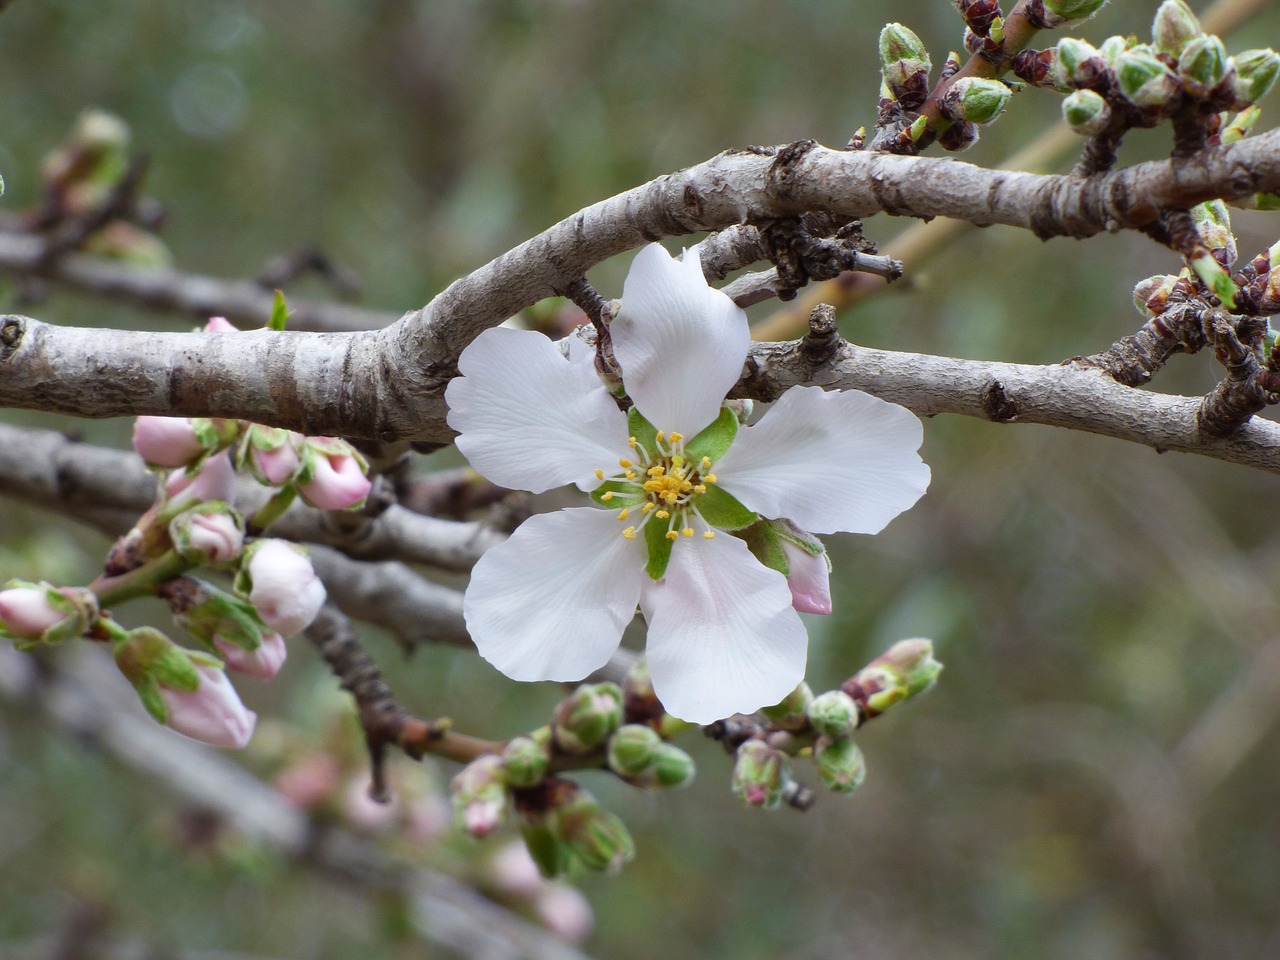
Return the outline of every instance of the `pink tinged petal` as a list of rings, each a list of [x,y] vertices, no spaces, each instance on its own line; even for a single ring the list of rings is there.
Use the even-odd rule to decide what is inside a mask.
[[[714,466],[720,485],[754,511],[771,518],[788,518],[804,529],[817,534],[840,532],[876,534],[896,516],[916,503],[928,487],[930,472],[917,453],[924,436],[921,421],[907,409],[858,391],[825,391],[816,387],[791,387],[756,424],[740,430],[731,448]]]
[[[216,564],[224,563],[232,559],[243,547],[243,534],[232,517],[226,514],[220,513],[209,515],[198,514],[191,516],[188,531],[190,549],[203,555],[209,563]]]
[[[646,658],[655,692],[669,714],[702,725],[738,713],[747,713],[783,700],[804,678],[808,636],[794,608],[785,577],[761,564],[740,539],[722,534],[711,540],[680,541],[674,547],[664,580],[647,584],[640,600],[648,626]]]
[[[792,605],[798,612],[827,615],[833,610],[829,582],[830,569],[828,560],[825,554],[814,555],[782,538],[781,549],[789,564],[787,583],[792,595]]]
[[[166,491],[173,504],[194,501],[222,500],[229,503],[233,502],[236,488],[236,473],[228,450],[206,459],[197,473],[193,476],[185,469],[174,473],[166,482]]]
[[[297,550],[284,541],[267,539],[258,546],[249,561],[249,571],[252,582],[249,599],[267,625],[285,637],[300,632],[313,621],[326,597],[325,588],[316,575],[309,560]]]
[[[146,462],[154,466],[171,468],[185,466],[203,453],[205,448],[198,439],[188,418],[141,416],[136,419],[133,435],[133,447]]]
[[[357,505],[365,499],[371,488],[371,483],[365,475],[357,459],[349,454],[332,456],[317,452],[315,458],[315,469],[312,481],[299,485],[299,491],[305,501],[315,507],[330,510],[341,510]]]
[[[620,313],[610,326],[614,354],[621,367],[626,390],[644,416],[658,429],[680,432],[691,437],[714,420],[728,391],[740,379],[750,340],[747,316],[728,296],[706,284],[695,249],[686,251],[683,260],[673,260],[661,246],[652,243],[637,254],[625,279]]]
[[[67,618],[67,614],[59,611],[50,603],[45,589],[17,587],[0,591],[0,622],[13,636],[25,639],[36,639],[42,636],[46,630]]]
[[[278,486],[292,478],[300,463],[298,454],[291,439],[297,434],[292,434],[281,445],[273,449],[263,449],[251,446],[251,453],[258,468],[269,484]]]
[[[571,482],[588,491],[598,485],[594,470],[616,472],[619,458],[628,454],[626,416],[620,411],[588,363],[570,363],[543,334],[496,327],[484,332],[463,351],[458,364],[462,376],[451,381],[446,391],[449,425],[460,433],[456,444],[476,470],[498,485],[539,493]]]
[[[265,680],[269,680],[273,678],[286,660],[287,650],[283,637],[274,631],[264,631],[259,647],[252,651],[226,641],[216,634],[212,638],[215,645],[229,669]]]
[[[215,667],[199,666],[198,670],[200,677],[198,687],[193,691],[183,691],[161,686],[160,693],[168,712],[167,725],[177,732],[194,739],[216,746],[242,749],[251,738],[256,721],[256,714],[245,707],[223,671]]]
[[[217,316],[210,318],[204,329],[205,333],[233,333],[238,332],[238,328],[228,321],[225,317]]]
[[[634,615],[645,575],[642,541],[622,538],[620,523],[613,512],[591,508],[575,508],[529,518],[509,539],[486,552],[474,568],[464,601],[464,614],[470,634],[481,656],[513,680],[578,680],[605,664],[620,642],[622,632]]]

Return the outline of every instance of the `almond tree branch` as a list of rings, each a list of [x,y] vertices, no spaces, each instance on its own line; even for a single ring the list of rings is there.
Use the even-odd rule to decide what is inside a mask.
[[[587,208],[456,282],[421,310],[376,333],[314,335],[260,331],[230,335],[162,334],[56,328],[22,317],[0,318],[0,404],[94,417],[152,414],[226,416],[289,427],[306,433],[442,444],[454,435],[445,422],[444,389],[456,371],[456,357],[479,332],[568,284],[597,263],[656,238],[798,216],[808,210],[862,218],[878,212],[917,217],[948,216],[980,225],[1000,223],[1029,229],[1038,236],[1083,236],[1152,223],[1165,208],[1182,208],[1216,197],[1239,199],[1258,191],[1280,191],[1280,130],[1176,161],[1152,162],[1083,180],[986,170],[956,161],[832,150],[803,141],[769,156],[756,152],[729,152]],[[971,361],[941,361],[941,371]]]

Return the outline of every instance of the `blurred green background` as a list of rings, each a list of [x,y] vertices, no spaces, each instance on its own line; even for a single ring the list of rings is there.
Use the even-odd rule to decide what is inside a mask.
[[[927,424],[924,454],[935,474],[929,496],[877,538],[832,537],[837,613],[812,622],[811,685],[826,690],[899,637],[931,636],[947,668],[938,689],[864,731],[869,781],[852,799],[823,794],[810,813],[746,811],[728,792],[729,762],[715,744],[693,741],[700,779],[689,792],[650,795],[583,778],[635,831],[640,855],[620,877],[586,879],[598,926],[584,949],[606,958],[1148,958],[1280,957],[1280,634],[1273,586],[1280,581],[1280,545],[1271,532],[1275,478],[1247,469],[1044,428],[942,418]],[[309,0],[284,5],[237,0],[19,0],[0,16],[0,162],[9,213],[38,202],[38,163],[87,105],[118,113],[153,161],[146,189],[169,207],[165,238],[181,268],[232,278],[255,275],[273,256],[312,243],[359,275],[365,305],[397,312],[420,306],[451,280],[586,204],[729,148],[811,137],[836,146],[875,115],[877,30],[899,18],[923,36],[938,64],[961,37],[952,5],[838,0],[676,2]],[[243,846],[191,850],[174,800],[113,762],[9,704],[0,717],[0,949],[57,930],[80,900],[105,904],[115,932],[149,943],[259,955],[332,958],[435,955],[398,937],[385,909]],[[1022,232],[976,229],[909,269],[906,281],[841,316],[845,336],[868,345],[1029,363],[1095,352],[1139,326],[1129,291],[1142,276],[1176,270],[1169,254],[1137,235],[1041,243]],[[369,639],[407,706],[485,736],[505,737],[542,722],[559,691],[510,683],[463,651],[425,648],[406,663],[389,637]],[[86,581],[107,544],[101,538],[7,500],[0,575]],[[323,738],[345,703],[311,653],[299,645],[286,673],[271,687],[244,691],[255,707]],[[994,165],[1057,119],[1057,97],[1029,90],[964,159]],[[158,316],[58,291],[25,310],[47,321],[188,330],[191,318]],[[1155,2],[1114,3],[1078,36],[1148,31]],[[1156,387],[1203,393],[1218,376],[1211,358],[1176,358]],[[1280,8],[1273,3],[1227,41],[1231,51],[1280,38]],[[1277,238],[1274,218],[1237,216],[1242,257]],[[439,841],[413,855],[466,872],[471,846]],[[1122,161],[1161,156],[1166,130],[1133,136]],[[626,258],[592,274],[604,294],[618,294]],[[126,445],[129,423],[90,425],[89,436]],[[866,233],[884,241],[911,224],[880,217]],[[68,426],[49,417],[8,414],[14,422]],[[313,280],[292,293],[325,296]]]

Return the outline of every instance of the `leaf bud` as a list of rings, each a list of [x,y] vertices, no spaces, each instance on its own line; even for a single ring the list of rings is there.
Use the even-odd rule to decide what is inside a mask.
[[[1238,141],[1249,135],[1260,116],[1261,108],[1255,104],[1247,107],[1239,112],[1219,130],[1218,139],[1220,144],[1230,144]],[[1258,210],[1275,209],[1257,205]]]
[[[1189,42],[1203,35],[1199,20],[1183,0],[1166,0],[1159,8],[1155,16],[1152,29],[1153,43],[1156,50],[1176,58],[1180,56]]]
[[[826,691],[814,699],[808,709],[809,720],[815,731],[829,737],[848,737],[858,725],[860,718],[858,706],[852,697],[840,690]]]
[[[1265,313],[1273,313],[1280,312],[1280,265],[1270,269],[1266,275],[1259,299],[1259,309]]]
[[[495,754],[484,754],[464,767],[451,781],[450,790],[456,821],[461,829],[477,838],[489,835],[501,824],[506,812],[506,782],[503,758]]]
[[[757,739],[746,740],[739,746],[732,776],[732,790],[748,805],[772,809],[780,804],[784,788],[789,781],[789,760],[785,754]]]
[[[551,829],[565,845],[570,853],[591,870],[615,872],[634,859],[634,844],[623,822],[614,814],[602,808],[587,791],[577,788],[569,795],[567,800],[554,808],[551,815]]]
[[[824,739],[816,747],[814,757],[818,774],[825,786],[836,792],[854,792],[863,782],[866,774],[865,763],[862,753],[854,741],[848,738]]]
[[[881,67],[886,68],[895,61],[910,59],[924,61],[926,65],[926,70],[931,69],[931,62],[927,49],[916,33],[899,23],[889,23],[882,30],[879,36],[878,45]]]
[[[1042,17],[1045,27],[1052,28],[1079,23],[1091,18],[1106,4],[1107,0],[1042,0],[1043,12]]]
[[[533,787],[542,781],[546,775],[549,762],[549,756],[546,748],[531,737],[520,736],[511,739],[504,748],[502,759],[507,781],[512,787],[523,788]]]
[[[966,121],[957,121],[952,123],[938,135],[937,142],[941,148],[950,152],[960,152],[966,150],[975,144],[979,138],[979,133],[977,125]]]
[[[931,687],[942,670],[942,664],[933,658],[931,641],[924,639],[901,640],[860,671],[844,685],[843,689],[858,702],[865,716],[876,716],[898,703]]]
[[[927,49],[915,33],[901,24],[891,23],[885,26],[879,36],[879,53],[886,94],[909,107],[919,106],[927,96],[932,65]]]
[[[621,689],[615,684],[607,682],[598,684],[583,684],[558,705],[552,723],[552,734],[556,746],[567,754],[587,753],[604,742],[621,724],[623,716]]]
[[[1194,97],[1204,97],[1226,77],[1230,60],[1224,47],[1218,36],[1200,36],[1187,43],[1178,61],[1178,71],[1184,90]]]
[[[1055,55],[1050,65],[1049,74],[1058,89],[1070,89],[1085,78],[1081,74],[1082,66],[1099,57],[1099,51],[1086,41],[1070,38],[1062,38],[1054,49]]]
[[[1164,105],[1176,89],[1177,81],[1172,72],[1152,54],[1134,48],[1120,55],[1114,66],[1121,94],[1138,108],[1151,108]]]
[[[947,91],[940,106],[948,119],[966,121],[980,125],[991,122],[1003,112],[1011,97],[1011,88],[998,80],[976,77],[963,77],[955,82]]]
[[[1062,101],[1062,112],[1064,120],[1074,132],[1082,136],[1094,136],[1105,130],[1111,119],[1111,109],[1103,97],[1092,90],[1083,89],[1074,91]]]
[[[1210,252],[1206,252],[1198,256],[1193,257],[1188,261],[1189,265],[1203,284],[1229,310],[1234,309],[1236,305],[1235,297],[1237,288],[1229,273]]]
[[[1146,317],[1154,317],[1163,313],[1167,306],[1169,296],[1178,280],[1175,275],[1156,275],[1138,282],[1133,289],[1133,302],[1139,313]]]
[[[1220,200],[1215,200],[1193,206],[1190,210],[1190,214],[1205,245],[1225,267],[1229,268],[1234,264],[1237,254],[1236,240],[1232,230],[1229,211],[1225,204]]]
[[[1236,72],[1233,87],[1237,101],[1242,105],[1257,102],[1270,91],[1280,73],[1280,55],[1270,48],[1246,51],[1232,58]]]

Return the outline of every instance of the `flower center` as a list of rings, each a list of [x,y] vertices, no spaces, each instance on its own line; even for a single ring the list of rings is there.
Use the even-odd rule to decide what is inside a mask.
[[[639,523],[625,527],[621,536],[632,540],[650,521],[666,527],[665,538],[675,541],[681,537],[693,538],[696,525],[701,528],[703,539],[714,539],[715,532],[699,511],[697,501],[718,478],[711,472],[712,460],[705,455],[695,462],[686,457],[685,438],[681,433],[657,431],[655,449],[649,452],[634,436],[628,438],[629,447],[638,455],[636,460],[624,458],[618,462],[623,472],[607,478],[602,470],[596,470],[596,478],[611,484],[611,489],[598,496],[602,503],[621,506],[617,518],[625,523],[638,508],[642,516]]]

